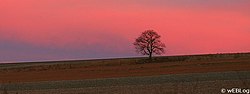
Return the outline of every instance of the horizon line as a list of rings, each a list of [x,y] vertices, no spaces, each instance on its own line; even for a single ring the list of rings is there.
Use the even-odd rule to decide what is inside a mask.
[[[16,62],[12,61],[14,62],[8,61],[0,62],[0,64],[18,64],[33,63],[50,63],[61,62],[76,61],[88,61],[101,60],[105,60],[120,59],[126,59],[141,58],[147,58],[147,57],[145,54],[144,56],[140,56],[126,57],[115,57],[99,58],[94,58],[78,59],[66,59],[50,60],[46,60],[30,61],[18,61]],[[250,52],[231,52],[233,53],[227,52],[223,53],[223,52],[221,53],[205,53],[189,54],[184,54],[168,55],[154,55],[154,57],[173,57],[178,56],[176,57],[181,56],[196,56],[211,55],[221,55],[225,54],[223,55],[230,54],[250,54]]]

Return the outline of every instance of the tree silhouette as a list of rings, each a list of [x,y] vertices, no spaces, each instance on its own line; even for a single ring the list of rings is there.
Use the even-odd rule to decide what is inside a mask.
[[[164,47],[165,49],[165,44],[161,42],[160,37],[162,36],[158,35],[158,33],[153,30],[147,30],[143,32],[142,33],[137,39],[136,39],[134,43],[133,43],[137,52],[143,55],[147,55],[149,56],[149,60],[152,60],[152,55],[155,54],[160,55],[164,53],[165,52]]]

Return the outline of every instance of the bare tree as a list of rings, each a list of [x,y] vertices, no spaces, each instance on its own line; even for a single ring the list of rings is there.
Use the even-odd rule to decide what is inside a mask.
[[[158,35],[158,33],[153,30],[147,30],[143,32],[142,33],[138,38],[137,38],[133,44],[134,44],[137,52],[143,55],[148,55],[150,60],[152,60],[152,55],[155,54],[160,55],[164,53],[165,52],[164,47],[165,49],[165,44],[161,42],[160,37],[162,36]]]

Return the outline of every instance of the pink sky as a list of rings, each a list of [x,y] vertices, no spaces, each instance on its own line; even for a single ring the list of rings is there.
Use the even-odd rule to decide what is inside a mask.
[[[38,61],[43,60],[83,59],[99,58],[128,57],[138,56],[132,44],[135,38],[139,36],[142,31],[149,29],[154,29],[162,36],[162,40],[167,46],[165,55],[183,55],[192,54],[215,53],[250,52],[250,0],[129,0],[55,0],[0,0],[0,62]]]

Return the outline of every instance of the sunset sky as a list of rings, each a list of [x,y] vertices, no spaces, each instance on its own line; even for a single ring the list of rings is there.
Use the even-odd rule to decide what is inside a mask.
[[[250,52],[250,0],[0,0],[0,62],[42,61],[47,60],[89,59],[100,58],[129,57],[140,56],[135,50],[132,44],[137,36],[144,31],[148,29],[153,29],[159,33],[162,37],[162,42],[166,43],[166,55],[187,55],[192,54],[223,53],[246,52]]]

